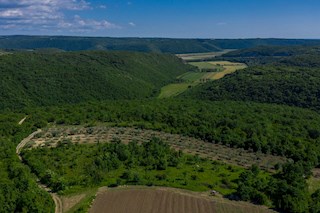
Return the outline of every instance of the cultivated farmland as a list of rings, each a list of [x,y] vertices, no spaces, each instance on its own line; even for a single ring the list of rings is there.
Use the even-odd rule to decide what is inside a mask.
[[[117,212],[118,213],[160,213],[164,212],[169,213],[213,213],[211,212],[220,213],[255,213],[274,212],[266,208],[247,203],[241,202],[230,201],[220,198],[214,198],[198,193],[193,193],[183,190],[164,188],[153,188],[137,187],[131,188],[104,189],[99,192],[89,212],[92,213],[100,212],[111,213]]]
[[[242,63],[237,63],[226,61],[209,61],[207,62],[190,62],[190,64],[199,68],[200,72],[187,72],[177,77],[177,83],[173,83],[165,86],[161,88],[161,91],[158,98],[167,98],[176,96],[186,91],[187,89],[212,80],[217,80],[222,78],[226,75],[245,68],[248,67]]]
[[[180,54],[176,54],[176,56],[184,60],[185,61],[199,61],[212,59],[218,56],[220,56],[229,52],[233,51],[235,50],[229,49],[225,49],[225,50],[217,52],[212,52],[198,53]]]
[[[221,66],[225,69],[221,72],[219,72],[215,74],[215,75],[211,78],[215,80],[223,78],[225,75],[230,74],[238,70],[245,69],[247,66],[245,64],[241,63],[235,63],[227,61],[212,61],[207,63],[214,65],[212,66]]]

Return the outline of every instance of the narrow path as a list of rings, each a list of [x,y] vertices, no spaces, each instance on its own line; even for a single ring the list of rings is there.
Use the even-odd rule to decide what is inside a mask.
[[[50,188],[48,186],[41,184],[39,180],[37,180],[37,182],[38,186],[49,193],[54,201],[55,205],[55,213],[63,213],[63,207],[62,202],[58,195],[56,193],[52,193]],[[39,129],[38,130],[34,132],[24,139],[17,145],[16,149],[16,153],[18,156],[21,162],[23,161],[21,154],[20,156],[21,151],[24,147],[34,136],[42,131],[43,130]],[[19,125],[21,121],[23,122],[26,118],[25,116],[25,118],[21,120],[19,123]]]
[[[26,116],[17,123],[20,125],[22,125],[25,120],[26,120],[27,116]]]

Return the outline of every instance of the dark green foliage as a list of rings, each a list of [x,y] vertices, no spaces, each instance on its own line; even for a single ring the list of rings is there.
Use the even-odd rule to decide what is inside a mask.
[[[262,204],[267,204],[269,199],[271,200],[276,209],[289,213],[293,213],[308,212],[310,204],[312,210],[312,205],[316,209],[317,202],[315,197],[317,197],[316,192],[313,196],[313,202],[309,203],[309,195],[307,190],[307,186],[305,178],[304,167],[299,163],[290,163],[283,165],[283,169],[272,177],[267,178],[259,175],[259,169],[252,167],[250,171],[246,171],[241,174],[239,178],[238,187],[236,194],[242,200],[251,201],[255,203]]]
[[[241,174],[238,181],[238,186],[236,194],[241,200],[250,201],[261,205],[265,205],[268,204],[268,197],[262,192],[265,192],[268,186],[268,179],[265,177],[261,176],[258,167],[254,166],[252,166],[251,170],[246,171]]]
[[[15,155],[14,148],[12,141],[7,140],[7,141],[0,139],[0,212],[44,212],[42,213],[50,212],[54,212],[54,204],[49,194],[48,194],[37,186],[34,178],[31,174],[29,169],[25,166],[20,163]]]
[[[193,69],[193,67],[183,64],[181,60],[171,55],[122,52],[88,51],[87,52],[49,53],[33,53],[27,52],[23,53],[19,52],[13,54],[5,55],[0,57],[0,73],[2,81],[0,83],[0,110],[6,108],[20,108],[24,106],[55,105],[66,103],[73,103],[111,99],[129,99],[149,97],[155,95],[159,91],[161,87],[170,82],[179,75]]]
[[[320,189],[319,189],[311,195],[311,199],[310,210],[311,213],[316,213],[320,212]]]
[[[33,124],[31,123],[20,126],[17,124],[20,119],[26,115],[23,114],[6,112],[5,114],[0,114],[0,212],[41,212],[45,213],[50,212],[54,212],[54,203],[49,194],[38,187],[35,181],[35,177],[31,173],[29,168],[21,163],[18,159],[15,152],[16,145],[24,138],[31,133]]]
[[[289,163],[284,165],[282,171],[278,174],[276,174],[274,179],[270,182],[269,189],[270,196],[276,208],[280,209],[286,212],[307,212],[309,207],[309,194],[307,189],[305,169],[301,163]]]

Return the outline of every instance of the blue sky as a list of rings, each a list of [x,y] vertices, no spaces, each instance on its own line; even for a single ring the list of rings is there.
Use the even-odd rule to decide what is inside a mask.
[[[163,37],[186,38],[300,38],[320,38],[320,0],[315,0],[0,0],[0,35],[18,34],[31,35],[67,35],[92,36],[139,37]]]

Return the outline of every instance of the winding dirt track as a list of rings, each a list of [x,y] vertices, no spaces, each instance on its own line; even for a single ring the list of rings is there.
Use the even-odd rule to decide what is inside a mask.
[[[47,186],[40,183],[40,181],[37,181],[38,186],[48,192],[51,196],[55,203],[55,213],[62,213],[63,211],[63,207],[62,202],[58,195],[55,193],[51,193],[51,189],[47,187]],[[22,149],[23,149],[26,144],[37,134],[43,131],[40,129],[38,129],[38,130],[34,132],[24,139],[17,145],[16,149],[16,153],[21,161],[23,161],[23,160],[20,154]]]

